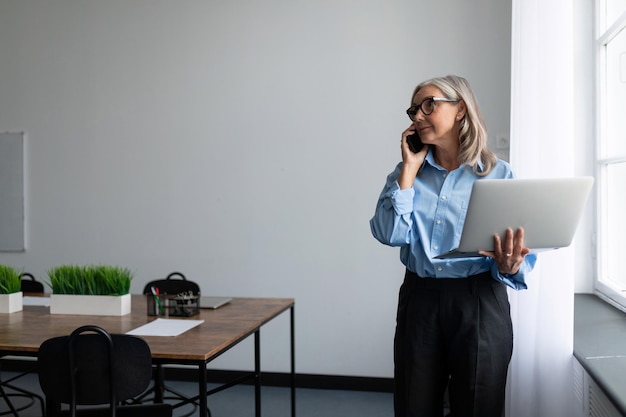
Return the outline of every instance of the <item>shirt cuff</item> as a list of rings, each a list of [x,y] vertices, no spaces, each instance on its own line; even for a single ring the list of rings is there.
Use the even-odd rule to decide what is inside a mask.
[[[523,290],[528,288],[526,282],[526,277],[533,269],[537,260],[537,254],[532,252],[525,256],[525,259],[520,268],[516,274],[502,274],[498,271],[496,262],[492,262],[491,271],[493,277],[510,287],[516,290]]]
[[[527,289],[527,285],[525,281],[525,275],[522,271],[522,267],[516,274],[502,274],[497,270],[497,266],[494,261],[492,268],[492,275],[499,281],[512,288],[516,290],[522,290]]]
[[[401,190],[398,183],[396,181],[391,190],[391,200],[395,211],[397,215],[402,215],[412,213],[413,209],[413,201],[415,193],[415,190],[412,188]]]

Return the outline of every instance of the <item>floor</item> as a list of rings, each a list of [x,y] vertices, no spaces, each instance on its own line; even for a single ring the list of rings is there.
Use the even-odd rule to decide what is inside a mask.
[[[388,417],[393,415],[393,401],[391,393],[313,389],[296,389],[296,416],[301,417]],[[255,415],[254,400],[254,387],[245,385],[230,388],[208,397],[212,417],[246,417]],[[289,417],[291,412],[290,393],[289,388],[262,387],[261,403],[263,416],[274,417]],[[168,385],[184,393],[194,394],[197,388],[196,384],[192,382],[168,381]],[[40,393],[38,382],[36,375],[30,375],[19,380],[19,386]],[[175,417],[198,416],[199,412],[190,406],[177,409],[173,412]],[[37,404],[20,412],[20,417],[41,417],[41,410]],[[7,409],[5,401],[0,397],[0,415],[4,415]],[[3,379],[9,376],[3,374]],[[19,398],[14,402],[20,402]]]

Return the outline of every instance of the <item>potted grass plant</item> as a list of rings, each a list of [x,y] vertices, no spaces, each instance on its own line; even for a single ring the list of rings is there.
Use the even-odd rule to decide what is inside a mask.
[[[130,313],[131,307],[130,285],[134,274],[128,269],[123,267],[107,265],[62,265],[48,270],[49,284],[52,289],[50,304],[50,314],[71,314],[119,316]]]
[[[21,271],[16,268],[9,266],[0,264],[0,313],[11,313],[23,310],[23,295],[21,291]]]

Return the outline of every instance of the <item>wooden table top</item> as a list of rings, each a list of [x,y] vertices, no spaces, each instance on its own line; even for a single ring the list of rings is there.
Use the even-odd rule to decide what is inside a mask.
[[[161,359],[169,363],[189,363],[208,362],[256,331],[260,327],[278,315],[294,306],[294,299],[278,298],[233,298],[231,302],[217,309],[201,309],[200,314],[190,317],[191,320],[205,320],[202,324],[178,336],[172,337],[141,336],[148,342],[154,359]],[[158,318],[147,314],[146,296],[133,294],[131,304],[132,312],[124,316],[98,316],[49,314],[49,307],[33,306],[24,306],[23,311],[7,314],[0,314],[0,352],[35,356],[41,343],[51,337],[67,335],[80,326],[90,324],[102,327],[111,333],[125,333]],[[182,317],[171,317],[178,319]]]

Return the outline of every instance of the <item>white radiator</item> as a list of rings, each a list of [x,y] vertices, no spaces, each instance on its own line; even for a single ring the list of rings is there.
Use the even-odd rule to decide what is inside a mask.
[[[622,416],[601,389],[589,375],[578,361],[574,359],[573,364],[573,387],[577,404],[578,416],[583,417],[622,417]]]

